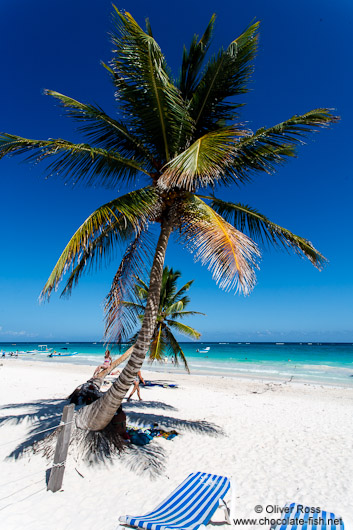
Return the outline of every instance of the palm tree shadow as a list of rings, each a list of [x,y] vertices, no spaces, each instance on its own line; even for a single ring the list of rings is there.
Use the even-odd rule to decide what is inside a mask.
[[[132,401],[124,401],[122,404],[124,408],[125,412],[127,407],[130,408],[136,408],[137,410],[141,408],[151,408],[155,409],[172,410],[178,410],[173,406],[168,404],[160,401],[149,401],[145,400],[141,401],[134,400]]]
[[[25,439],[5,458],[10,459],[17,459],[37,447],[37,451],[42,446],[44,454],[50,458],[55,447],[55,437],[51,436],[46,440],[47,436],[53,433],[60,422],[63,408],[69,402],[65,399],[47,399],[24,403],[8,404],[0,407],[0,412],[12,409],[15,413],[2,416],[0,420],[0,425],[30,423],[29,431]],[[177,430],[182,433],[192,432],[203,435],[214,436],[225,435],[221,428],[214,424],[204,420],[196,421],[182,419],[156,413],[156,408],[165,411],[176,411],[176,408],[166,403],[154,401],[133,402],[123,403],[129,422],[140,427],[148,427],[157,423],[164,430]],[[167,458],[167,454],[165,450],[157,440],[153,440],[146,446],[129,446],[119,454],[120,461],[129,469],[138,475],[148,474],[152,480],[165,471]],[[95,454],[93,459],[97,463],[106,463],[111,460],[113,453],[108,449]],[[28,412],[16,414],[16,410],[20,411],[23,407]],[[75,446],[75,428],[72,438],[72,446]],[[144,412],[147,407],[152,412]]]
[[[12,458],[17,459],[23,455],[25,451],[31,448],[35,442],[39,441],[55,430],[54,428],[58,426],[61,419],[63,408],[69,402],[65,399],[47,399],[43,400],[38,400],[31,402],[11,404],[4,405],[0,407],[0,411],[5,411],[9,409],[18,410],[25,408],[28,412],[21,414],[17,414],[5,415],[0,418],[0,425],[12,424],[17,425],[27,422],[30,423],[29,431],[24,441],[19,444],[6,458],[8,459]]]
[[[158,424],[161,429],[174,430],[178,430],[182,432],[191,432],[211,436],[224,436],[225,434],[222,428],[213,423],[203,420],[191,420],[181,419],[165,415],[140,412],[135,412],[131,411],[126,411],[128,420],[138,427],[149,427],[154,424]]]
[[[148,474],[151,479],[156,479],[165,471],[166,467],[167,455],[165,449],[156,441],[152,440],[150,443],[144,446],[139,446],[131,445],[124,451],[120,455],[119,459],[122,463],[125,466],[130,470],[137,475]]]
[[[195,433],[210,436],[220,436],[224,435],[224,431],[218,426],[212,423],[202,420],[197,421],[181,419],[154,413],[137,412],[131,410],[131,408],[145,407],[158,408],[159,402],[139,402],[133,403],[129,402],[129,410],[125,409],[127,416],[128,423],[132,423],[138,427],[149,427],[154,424],[158,424],[161,430],[176,430],[182,433]],[[130,446],[121,454],[121,461],[132,471],[138,475],[148,473],[151,479],[155,478],[165,471],[167,455],[164,449],[157,440],[152,440],[149,444],[141,447],[134,446]],[[166,408],[174,409],[176,408],[167,406]]]

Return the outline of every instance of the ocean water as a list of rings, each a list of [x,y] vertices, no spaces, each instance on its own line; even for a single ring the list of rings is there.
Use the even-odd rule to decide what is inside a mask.
[[[268,379],[285,381],[310,382],[333,385],[353,386],[353,343],[191,343],[180,343],[187,358],[191,373],[195,375],[211,374],[216,375],[239,376],[260,379]],[[5,351],[5,357],[15,362],[19,359],[37,360],[51,362],[97,365],[103,361],[105,346],[101,342],[93,343],[82,342],[78,343],[47,343],[47,347],[62,355],[58,357],[48,357],[48,353],[26,353],[38,349],[38,343],[0,343],[0,351]],[[169,360],[162,364],[154,363],[150,365],[146,360],[144,368],[171,374],[175,372],[184,372],[182,365],[176,366]],[[113,359],[117,357],[127,349],[126,345],[111,347]],[[18,352],[18,357],[10,356],[10,352]],[[75,353],[72,357],[64,355]],[[206,352],[202,353],[206,348],[210,349]]]

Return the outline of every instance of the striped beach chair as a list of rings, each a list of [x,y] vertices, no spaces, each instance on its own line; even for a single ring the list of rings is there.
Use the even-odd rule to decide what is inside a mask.
[[[344,530],[344,524],[342,518],[333,513],[316,508],[309,507],[295,503],[287,503],[283,509],[282,514],[277,517],[282,519],[282,523],[271,526],[271,530]]]
[[[218,507],[223,507],[225,511],[225,517],[228,524],[233,519],[234,499],[234,488],[231,489],[232,493],[230,508],[229,510],[226,504],[224,498],[231,487],[231,481],[226,477],[205,473],[197,472],[191,474],[158,506],[152,511],[142,516],[122,516],[118,518],[121,523],[148,530],[186,529],[195,530],[205,527]]]

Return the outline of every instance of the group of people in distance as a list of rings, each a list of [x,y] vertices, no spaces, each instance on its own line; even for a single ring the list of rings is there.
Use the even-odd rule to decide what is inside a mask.
[[[139,371],[134,381],[134,385],[132,390],[130,394],[127,398],[127,401],[129,401],[134,393],[137,392],[138,398],[141,402],[142,400],[140,393],[140,383],[144,385],[146,384],[142,376],[141,371]],[[105,370],[109,368],[113,361],[108,348],[105,352],[104,360],[102,364],[97,367],[94,372],[93,377],[97,377],[100,372]],[[117,370],[113,372],[112,371],[112,375],[118,375],[121,371]]]

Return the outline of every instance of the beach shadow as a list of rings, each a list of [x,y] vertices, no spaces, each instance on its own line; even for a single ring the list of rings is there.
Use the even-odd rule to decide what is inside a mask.
[[[175,430],[186,435],[189,432],[211,436],[219,436],[224,435],[223,430],[215,424],[202,420],[196,421],[181,419],[154,413],[136,412],[129,410],[125,410],[127,415],[127,422],[139,427],[149,427],[155,423],[162,429],[171,430]],[[151,441],[149,444],[141,447],[130,445],[120,456],[120,460],[126,467],[137,475],[148,474],[151,480],[156,478],[165,471],[167,458],[166,452],[157,439]],[[141,409],[147,402],[137,402],[136,405],[141,405]],[[151,406],[158,407],[159,403],[151,402]]]
[[[120,455],[119,459],[124,466],[137,475],[148,474],[151,480],[158,478],[165,471],[167,458],[166,452],[163,447],[161,447],[159,443],[153,440],[148,444],[144,446],[139,446],[131,445],[124,451]]]
[[[8,459],[12,458],[17,459],[22,456],[26,450],[30,448],[34,444],[55,430],[54,428],[58,426],[61,419],[63,408],[69,402],[65,399],[47,399],[45,400],[38,400],[31,402],[11,404],[4,405],[0,407],[0,412],[8,410],[19,410],[25,408],[28,412],[21,414],[17,414],[5,415],[0,418],[0,426],[8,424],[15,425],[21,424],[25,422],[32,423],[29,428],[29,431],[25,438],[7,457]]]
[[[122,404],[124,410],[133,408],[134,409],[150,408],[166,410],[177,410],[175,407],[166,403],[158,401],[147,401],[143,400],[141,401],[137,400],[133,400],[127,401],[125,398]]]
[[[29,432],[17,446],[6,458],[11,459],[17,459],[33,448],[34,442],[41,442],[49,434],[53,433],[60,422],[63,408],[69,402],[64,399],[47,399],[24,403],[8,404],[0,407],[0,412],[10,410],[12,414],[5,415],[0,418],[0,425],[11,424],[19,425],[25,421],[29,426]],[[221,428],[214,424],[204,420],[196,421],[177,418],[155,412],[156,410],[167,411],[176,411],[175,407],[159,401],[132,401],[123,403],[129,422],[140,427],[147,427],[155,423],[159,425],[161,429],[176,430],[181,433],[186,433],[190,432],[210,436],[220,436],[225,434]],[[119,454],[119,458],[126,467],[138,475],[146,474],[152,479],[156,478],[166,470],[167,452],[157,440],[153,440],[146,446],[129,446]],[[95,454],[96,463],[111,462],[112,453],[109,449],[105,451],[103,446],[99,455]],[[26,413],[16,414],[16,411],[21,412],[25,407]],[[75,443],[73,435],[70,445]]]
[[[203,420],[195,420],[197,421],[176,418],[174,417],[157,414],[130,411],[125,409],[128,419],[128,423],[132,423],[139,427],[149,427],[154,424],[157,423],[160,428],[170,430],[174,430],[212,436],[222,436],[226,433],[220,427],[213,423]]]

